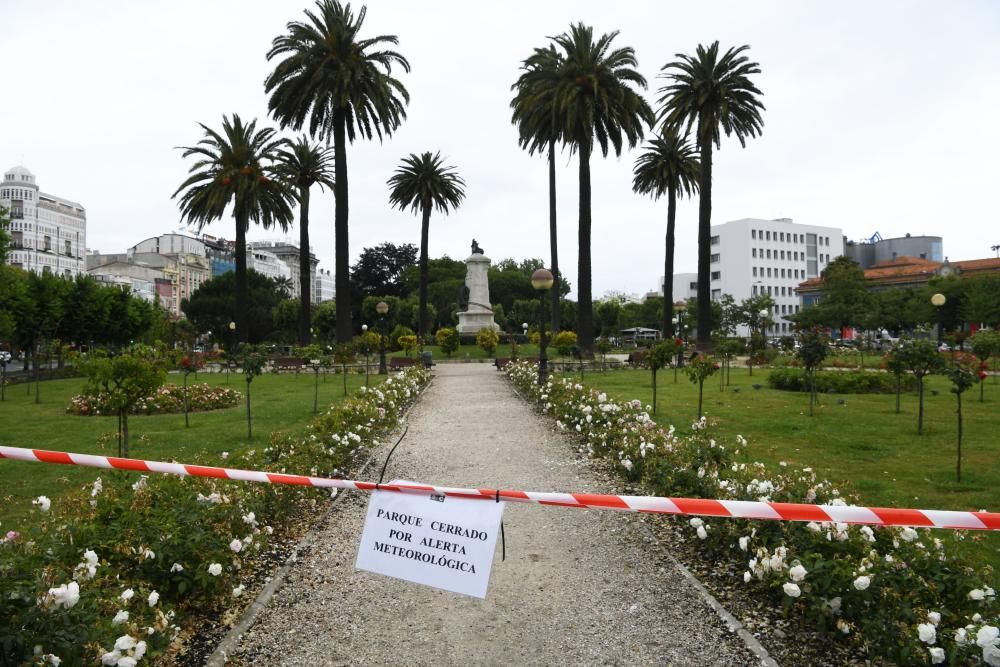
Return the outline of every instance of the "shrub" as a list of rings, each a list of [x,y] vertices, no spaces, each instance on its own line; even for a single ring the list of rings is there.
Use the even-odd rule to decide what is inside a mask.
[[[436,333],[436,340],[442,351],[449,357],[459,348],[460,342],[460,338],[456,330],[452,328],[442,327]]]
[[[403,336],[415,336],[415,332],[411,329],[403,325],[397,325],[392,331],[389,336],[389,341],[390,349],[395,350],[399,350],[403,349],[398,339]]]
[[[406,335],[404,336],[400,336],[397,341],[399,346],[404,352],[409,357],[411,353],[418,345],[418,340],[416,335]]]
[[[477,333],[476,340],[476,344],[485,351],[487,355],[492,356],[494,355],[499,344],[499,337],[496,331],[487,328],[483,328]]]
[[[561,331],[556,334],[552,340],[552,344],[561,356],[568,356],[572,354],[573,349],[577,344],[577,336],[575,332],[569,331]]]
[[[324,490],[307,487],[104,471],[98,481],[86,487],[32,511],[23,532],[10,531],[0,537],[0,664],[38,664],[34,646],[59,660],[46,659],[46,664],[100,664],[105,654],[119,653],[110,664],[141,651],[151,658],[163,652],[181,633],[181,625],[200,627],[204,616],[218,617],[231,600],[243,593],[242,579],[252,572],[272,533],[287,525],[292,514],[319,515],[320,504],[330,495]],[[318,475],[345,468],[360,458],[388,429],[395,428],[404,409],[430,377],[422,369],[410,369],[371,389],[361,388],[358,395],[314,418],[301,433],[273,433],[268,447],[235,452],[223,463],[234,468]],[[222,464],[216,457],[195,456],[187,462],[206,465]]]
[[[966,536],[962,532],[921,528],[885,528],[829,523],[683,517],[679,519],[707,560],[716,562],[716,571],[727,571],[800,622],[867,652],[872,663],[927,664],[931,648],[943,650],[949,664],[997,664],[1000,654],[996,628],[1000,620],[995,589],[1000,585],[991,569],[975,570],[954,547]],[[505,371],[518,389],[553,418],[559,429],[579,435],[589,456],[607,459],[628,481],[639,482],[657,496],[838,505],[857,504],[859,499],[842,494],[836,485],[818,478],[812,469],[787,466],[771,471],[762,463],[750,462],[747,441],[738,435],[734,444],[715,440],[710,423],[700,418],[680,435],[672,426],[667,431],[656,424],[640,401],[619,402],[563,377],[538,386],[536,370],[529,364],[512,364]]]
[[[235,390],[201,383],[188,386],[190,411],[203,411],[228,408],[239,405],[243,394]],[[138,400],[130,410],[130,414],[146,415],[179,413],[183,411],[183,387],[173,384],[162,385],[152,394]],[[115,414],[111,398],[105,391],[83,393],[73,397],[67,409],[67,413],[83,416],[98,416]]]
[[[896,390],[896,379],[892,374],[860,371],[817,371],[815,375],[816,391],[820,393],[863,394],[894,394]],[[801,368],[790,367],[771,370],[767,384],[774,389],[789,391],[805,392],[809,391],[809,383],[807,371]],[[916,380],[911,376],[904,376],[902,386],[904,391],[916,390]]]

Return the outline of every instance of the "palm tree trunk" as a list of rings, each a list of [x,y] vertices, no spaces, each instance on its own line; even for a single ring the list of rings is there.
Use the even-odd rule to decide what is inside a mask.
[[[708,127],[704,127],[700,120],[698,130],[701,166],[700,179],[698,244],[697,331],[697,345],[700,350],[707,351],[711,348],[711,298],[710,273],[711,209],[712,159],[712,142]]]
[[[346,153],[346,111],[339,107],[334,113],[333,123],[334,135],[335,179],[335,277],[336,321],[336,339],[338,343],[349,343],[353,335],[350,288],[348,227],[349,208],[348,203],[348,179]]]
[[[236,335],[238,343],[248,343],[248,283],[246,245],[246,238],[247,220],[236,218],[236,245],[235,252],[236,286],[236,308],[235,321],[237,326]]]
[[[579,235],[578,280],[577,335],[578,345],[586,356],[592,356],[594,343],[593,326],[591,271],[591,191],[589,159],[590,155],[590,146],[585,142],[581,142],[579,148]]]
[[[311,341],[310,327],[311,323],[311,272],[309,234],[309,215],[310,189],[306,186],[301,186],[299,195],[300,215],[300,292],[299,342],[302,346],[309,345]]]
[[[671,184],[668,189],[668,216],[665,243],[665,256],[663,290],[664,297],[663,308],[663,330],[665,339],[674,337],[672,317],[673,317],[673,301],[672,297],[673,285],[673,275],[675,239],[676,188]]]
[[[556,176],[554,156],[555,140],[549,140],[549,215],[550,229],[551,269],[554,280],[551,292],[552,305],[551,310],[551,328],[553,336],[560,331],[560,309],[559,305],[560,295],[559,287],[560,279],[558,264],[557,239],[556,183]]]
[[[427,334],[427,300],[428,278],[428,252],[429,224],[431,212],[431,201],[422,201],[421,243],[419,265],[419,307],[418,330],[418,340],[421,352],[423,350],[424,340]]]

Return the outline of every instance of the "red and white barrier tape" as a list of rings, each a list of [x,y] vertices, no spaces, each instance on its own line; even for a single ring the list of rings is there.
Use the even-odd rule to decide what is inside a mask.
[[[867,507],[725,500],[571,493],[536,492],[512,490],[452,488],[417,484],[387,484],[226,468],[0,446],[0,457],[21,461],[77,465],[101,468],[270,483],[371,491],[377,490],[407,493],[433,494],[474,499],[495,500],[567,507],[670,514],[812,522],[836,522],[852,524],[1000,531],[1000,513]]]

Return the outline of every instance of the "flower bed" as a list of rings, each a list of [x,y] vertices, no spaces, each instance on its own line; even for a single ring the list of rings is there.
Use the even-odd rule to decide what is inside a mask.
[[[188,385],[189,410],[193,412],[228,408],[241,404],[242,393],[233,389],[201,383]],[[184,411],[184,390],[182,386],[167,383],[161,387],[152,395],[140,400],[130,414],[139,414],[144,415],[178,413]],[[83,416],[115,415],[115,409],[111,406],[108,396],[103,393],[84,393],[73,397],[67,409],[68,413]]]
[[[194,626],[210,615],[214,616],[244,592],[244,584],[272,534],[307,509],[313,517],[330,493],[310,487],[259,484],[107,471],[91,486],[54,502],[40,497],[24,531],[0,532],[0,664],[83,664],[132,665],[166,651],[181,633],[181,625]],[[430,377],[424,370],[414,369],[396,375],[315,417],[301,433],[274,433],[268,446],[223,455],[225,465],[235,468],[320,475],[351,467],[381,436],[396,426],[406,405],[413,400]],[[195,460],[189,462],[219,466],[220,460]]]
[[[997,577],[990,569],[975,571],[953,553],[952,542],[969,538],[965,532],[924,529],[859,527],[841,524],[690,518],[682,518],[706,558],[733,562],[747,586],[769,597],[786,614],[866,650],[871,656],[905,664],[1000,664],[1000,614],[996,597]],[[553,419],[559,429],[579,433],[590,456],[609,459],[626,479],[644,485],[652,495],[842,505],[855,504],[856,498],[843,496],[831,482],[818,479],[811,469],[783,465],[776,471],[749,460],[746,440],[738,435],[735,443],[719,443],[712,437],[711,426],[703,418],[684,434],[658,427],[640,401],[621,403],[563,377],[538,386],[535,366],[516,363],[505,370],[515,385]]]

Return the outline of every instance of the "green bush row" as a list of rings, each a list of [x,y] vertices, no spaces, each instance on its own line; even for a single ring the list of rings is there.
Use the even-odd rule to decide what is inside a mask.
[[[820,393],[861,394],[894,394],[897,389],[897,379],[895,375],[886,373],[855,371],[818,371],[815,375],[816,390]],[[809,392],[809,380],[805,369],[788,367],[771,370],[767,384],[772,388],[779,390]],[[900,377],[901,391],[917,391],[916,379],[910,374]]]

